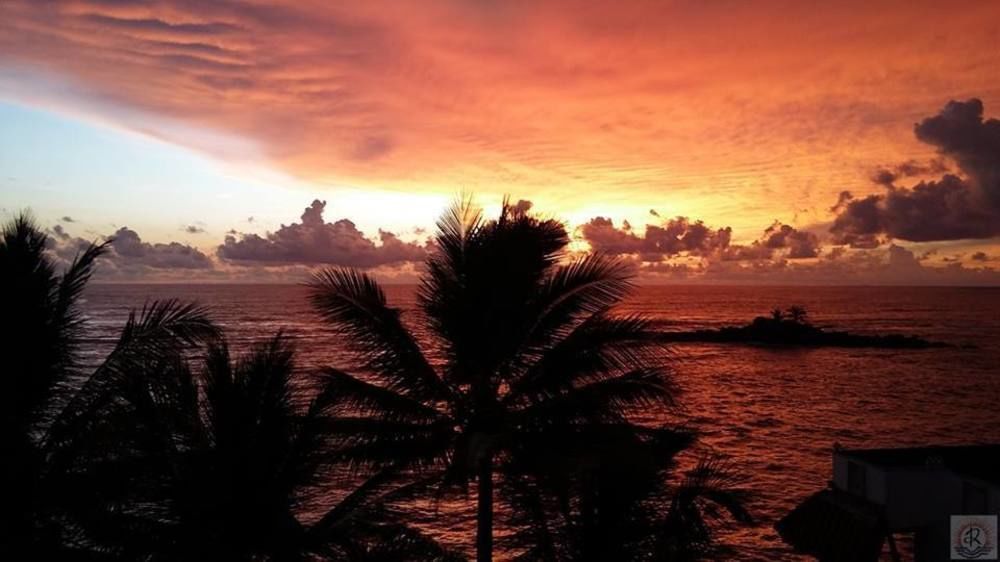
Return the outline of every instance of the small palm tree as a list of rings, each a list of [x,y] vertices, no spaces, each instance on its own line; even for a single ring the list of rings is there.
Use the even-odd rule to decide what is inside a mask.
[[[773,321],[778,322],[782,321],[785,317],[784,311],[777,307],[771,310],[771,317]]]
[[[48,237],[24,214],[4,226],[0,243],[0,296],[3,300],[4,319],[0,324],[0,352],[4,389],[0,397],[0,559],[100,559],[103,553],[92,540],[105,513],[118,500],[121,489],[114,475],[102,471],[113,425],[104,414],[116,407],[116,384],[143,363],[171,358],[216,333],[202,309],[172,301],[149,305],[137,314],[133,312],[112,351],[96,369],[85,371],[79,353],[86,326],[78,302],[105,245],[92,245],[81,252],[61,276],[47,253]]]
[[[210,343],[202,370],[193,373],[183,361],[159,365],[131,381],[122,393],[134,408],[130,451],[118,472],[133,482],[131,501],[118,512],[131,528],[142,531],[120,538],[120,550],[161,561],[295,562],[308,560],[377,561],[391,558],[419,561],[451,560],[456,558],[418,532],[395,521],[381,505],[399,483],[398,474],[384,473],[367,481],[323,512],[317,504],[332,493],[326,416],[334,398],[333,389],[321,381],[296,380],[293,349],[281,334],[256,346],[243,358],[232,358],[224,339]],[[312,382],[314,397],[307,402],[302,395]],[[302,523],[307,511],[315,512],[309,523]]]
[[[653,518],[655,528],[654,537],[655,551],[659,560],[701,560],[709,556],[717,559],[719,552],[713,536],[713,525],[721,523],[726,516],[740,524],[751,524],[754,519],[746,507],[751,495],[743,486],[744,481],[732,467],[718,457],[709,456],[700,460],[697,466],[688,472],[675,489],[669,491],[670,507]]]
[[[520,479],[512,481],[504,491],[517,508],[515,517],[520,529],[510,538],[512,545],[525,549],[515,560],[553,562],[600,562],[608,560],[639,562],[691,561],[718,557],[720,550],[713,542],[713,530],[727,517],[738,523],[747,523],[752,520],[744,505],[749,496],[730,468],[715,457],[705,457],[681,479],[673,477],[676,455],[691,445],[694,435],[675,431],[659,433],[658,438],[646,442],[631,440],[624,435],[610,436],[609,441],[595,443],[589,451],[556,450],[551,455],[562,457],[562,461],[553,463],[553,458],[535,458],[535,467],[522,467]],[[552,464],[562,466],[562,474],[552,471]]]
[[[565,261],[568,236],[560,222],[539,219],[505,203],[497,220],[483,221],[480,211],[466,201],[456,204],[442,219],[419,291],[419,324],[426,328],[428,336],[422,342],[403,324],[399,310],[390,307],[379,284],[368,275],[349,269],[327,269],[311,282],[311,301],[324,318],[339,330],[358,358],[359,377],[328,368],[327,375],[338,402],[341,457],[355,466],[438,472],[445,483],[477,482],[477,561],[492,561],[494,472],[506,475],[548,452],[574,444],[573,451],[614,438],[653,442],[658,433],[630,423],[628,415],[634,408],[670,404],[674,392],[662,368],[664,351],[650,336],[648,322],[637,316],[615,316],[610,313],[632,288],[630,270],[621,261],[597,254]]]
[[[807,322],[808,313],[804,307],[795,305],[788,308],[787,313],[787,317],[797,324],[803,324]]]

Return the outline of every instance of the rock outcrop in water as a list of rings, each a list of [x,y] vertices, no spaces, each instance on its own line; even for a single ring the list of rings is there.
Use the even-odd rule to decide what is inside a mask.
[[[949,346],[947,344],[929,341],[916,336],[898,334],[876,335],[864,335],[841,331],[825,330],[813,325],[807,320],[805,308],[791,307],[785,312],[775,309],[770,317],[758,316],[748,325],[681,332],[661,332],[658,337],[664,342],[693,342],[750,344],[783,346],[918,349]]]

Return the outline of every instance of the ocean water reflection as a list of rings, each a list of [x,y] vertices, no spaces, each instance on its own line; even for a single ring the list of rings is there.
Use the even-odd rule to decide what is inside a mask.
[[[836,442],[853,448],[1000,441],[1000,290],[952,288],[680,287],[642,287],[621,309],[646,314],[662,330],[683,330],[743,323],[778,306],[804,305],[816,324],[862,333],[902,332],[957,345],[952,348],[923,350],[783,349],[726,345],[684,344],[673,348],[673,377],[683,390],[682,407],[669,420],[696,428],[701,433],[700,447],[724,455],[746,478],[746,483],[757,495],[751,506],[759,524],[745,529],[727,530],[722,541],[735,547],[739,560],[800,560],[784,548],[771,527],[777,518],[829,479],[831,446]],[[303,287],[255,285],[93,285],[87,292],[85,306],[93,337],[87,344],[93,362],[111,346],[130,309],[152,299],[177,298],[206,303],[237,349],[281,330],[296,340],[300,366],[307,371],[324,365],[347,366],[339,335],[322,324],[309,308]],[[429,501],[411,507],[416,520],[456,545],[469,545],[473,529],[471,503],[459,500],[438,504]],[[389,300],[404,311],[404,318],[422,336],[419,320],[412,312],[415,302],[413,287],[388,287]]]

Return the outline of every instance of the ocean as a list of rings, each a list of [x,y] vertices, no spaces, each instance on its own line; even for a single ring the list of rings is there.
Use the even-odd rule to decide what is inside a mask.
[[[771,348],[726,344],[675,344],[670,357],[674,379],[683,391],[680,408],[669,419],[700,431],[700,450],[721,455],[745,478],[745,486],[756,495],[750,506],[758,523],[743,529],[725,525],[719,535],[721,542],[734,548],[733,559],[755,561],[805,560],[786,549],[773,530],[774,522],[808,495],[825,486],[830,476],[833,443],[849,447],[881,447],[1000,442],[1000,288],[797,287],[656,286],[640,288],[622,307],[623,312],[642,312],[662,330],[684,330],[742,324],[777,307],[804,306],[814,324],[863,334],[904,333],[952,344],[956,347],[916,350]],[[208,305],[235,350],[281,330],[296,340],[300,368],[309,370],[324,365],[345,366],[336,334],[323,325],[309,307],[303,287],[291,285],[91,285],[84,302],[93,338],[87,348],[94,361],[113,343],[130,310],[152,299],[176,298]],[[470,499],[437,512],[433,506],[416,506],[413,519],[458,546],[469,546],[473,529]],[[388,286],[389,301],[405,311],[415,306],[413,286]]]

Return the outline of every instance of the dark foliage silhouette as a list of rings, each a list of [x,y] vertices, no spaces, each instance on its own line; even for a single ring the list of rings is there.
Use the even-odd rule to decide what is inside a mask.
[[[105,245],[85,249],[60,277],[46,254],[47,236],[23,215],[4,228],[0,256],[0,293],[4,299],[2,353],[6,388],[2,395],[0,560],[274,561],[329,560],[376,562],[392,560],[442,561],[459,559],[416,531],[398,523],[381,501],[399,493],[402,476],[386,472],[359,485],[324,511],[315,511],[310,525],[299,522],[304,507],[313,509],[336,490],[328,472],[327,410],[333,402],[330,388],[319,385],[312,400],[303,402],[296,390],[292,349],[280,335],[254,348],[247,356],[234,361],[224,340],[201,308],[172,301],[155,302],[131,314],[113,350],[98,367],[87,371],[79,355],[86,328],[77,302]],[[204,350],[203,368],[195,373],[187,366],[190,352]]]
[[[461,559],[400,520],[392,504],[432,488],[447,490],[476,483],[478,504],[477,557],[492,560],[494,477],[520,531],[510,540],[538,560],[681,559],[711,543],[705,507],[720,506],[741,519],[740,494],[707,477],[669,491],[664,487],[676,454],[693,442],[689,432],[635,424],[629,414],[637,407],[672,405],[674,390],[661,365],[664,354],[642,318],[610,314],[631,287],[629,272],[621,262],[599,255],[565,261],[566,233],[558,222],[536,218],[506,203],[498,220],[486,221],[466,202],[444,217],[419,295],[421,319],[431,328],[432,342],[422,348],[372,278],[351,270],[325,270],[312,284],[312,300],[326,319],[346,334],[363,375],[356,376],[330,368],[308,379],[295,369],[293,348],[280,334],[236,359],[203,309],[173,301],[152,303],[131,315],[108,357],[91,369],[79,358],[85,325],[77,303],[105,246],[88,247],[60,276],[46,253],[47,236],[23,216],[5,227],[0,248],[0,290],[6,301],[2,337],[7,391],[2,394],[0,552],[4,559],[194,561],[440,561]],[[338,472],[342,462],[362,471]]]
[[[115,391],[120,381],[142,364],[166,360],[214,335],[215,329],[200,308],[171,301],[152,304],[131,316],[111,352],[97,368],[86,370],[79,355],[85,325],[78,304],[82,292],[105,245],[93,245],[81,252],[61,276],[46,253],[47,236],[24,214],[4,226],[0,246],[0,298],[4,299],[0,353],[3,360],[3,389],[0,398],[0,559],[97,560],[110,555],[92,540],[123,491],[114,474],[106,471],[106,439],[115,426],[112,416],[105,415],[115,409]]]
[[[128,455],[133,474],[124,469],[134,483],[130,504],[120,513],[137,532],[121,537],[118,547],[125,553],[150,553],[154,561],[275,561],[334,560],[354,561],[403,560],[449,560],[454,558],[429,539],[392,519],[380,502],[393,493],[400,480],[387,473],[374,477],[333,503],[333,477],[330,471],[328,410],[334,402],[333,387],[322,381],[296,379],[293,349],[281,335],[254,346],[246,356],[234,359],[223,339],[210,343],[201,370],[193,371],[182,361],[158,366],[131,381],[124,393],[135,410]]]
[[[655,337],[663,342],[701,342],[785,346],[914,349],[948,347],[952,344],[928,340],[914,335],[895,334],[871,335],[832,330],[812,324],[804,307],[793,306],[784,311],[779,308],[774,308],[769,316],[757,316],[747,325],[688,331],[661,332]]]
[[[517,508],[515,514],[520,530],[509,538],[510,545],[522,548],[518,561],[575,562],[596,562],[605,560],[640,561],[686,561],[718,558],[726,552],[713,541],[713,529],[729,520],[748,524],[752,519],[744,506],[749,497],[732,469],[714,457],[705,458],[679,480],[673,475],[675,454],[690,446],[695,436],[678,432],[662,432],[654,439],[644,442],[629,439],[627,435],[609,434],[607,441],[595,443],[588,451],[553,450],[549,456],[529,459],[542,468],[522,467],[516,472],[522,477],[506,479],[505,496]]]
[[[498,219],[487,222],[468,200],[455,205],[441,220],[418,295],[419,311],[413,322],[427,327],[430,341],[419,342],[404,324],[399,311],[389,306],[379,284],[367,275],[350,269],[327,269],[311,282],[311,301],[323,317],[339,330],[357,358],[359,377],[328,369],[339,416],[341,459],[358,468],[403,470],[438,475],[442,486],[477,484],[477,561],[493,560],[494,475],[504,490],[552,488],[552,497],[568,497],[582,473],[569,469],[595,457],[593,452],[620,442],[659,460],[669,459],[690,440],[686,435],[664,428],[642,427],[628,417],[638,407],[671,406],[675,392],[663,368],[664,349],[651,338],[647,322],[640,317],[611,315],[611,310],[632,289],[630,271],[621,261],[597,254],[565,261],[568,237],[561,223],[537,218],[505,203]]]
[[[788,308],[785,317],[797,324],[807,324],[808,313],[804,307],[795,305]]]

